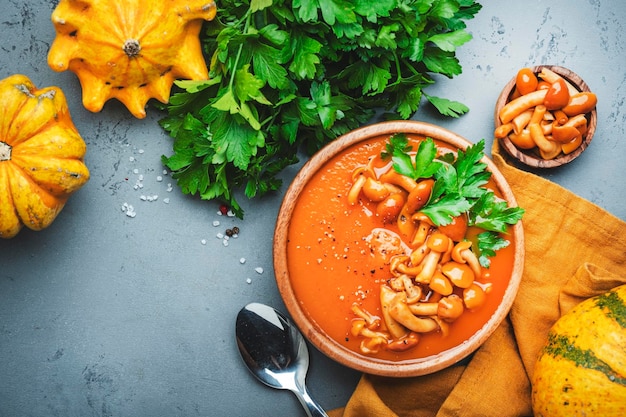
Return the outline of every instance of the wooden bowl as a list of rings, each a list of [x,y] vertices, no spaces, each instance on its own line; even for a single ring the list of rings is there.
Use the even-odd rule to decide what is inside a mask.
[[[524,150],[516,147],[508,137],[503,138],[499,140],[505,151],[512,157],[518,160],[528,166],[538,168],[554,168],[568,163],[572,161],[582,154],[590,144],[595,132],[597,124],[597,112],[595,108],[587,114],[588,124],[588,133],[584,136],[582,144],[576,150],[569,154],[562,153],[555,158],[549,160],[541,158],[536,149]],[[547,68],[558,74],[567,80],[581,92],[587,92],[591,91],[589,87],[577,74],[566,68],[560,66],[546,65],[531,67],[532,72],[536,74],[541,72],[542,68]],[[502,124],[498,116],[502,107],[510,101],[510,97],[515,89],[515,75],[506,85],[503,89],[496,102],[494,118],[496,130]]]
[[[288,248],[289,232],[293,214],[302,196],[309,195],[303,193],[308,182],[320,172],[325,172],[325,165],[341,152],[353,146],[366,145],[360,143],[373,139],[386,142],[390,135],[399,132],[433,138],[451,145],[456,149],[465,149],[471,143],[458,135],[435,125],[413,121],[394,121],[370,125],[350,132],[330,143],[311,158],[298,173],[288,189],[278,213],[274,237],[273,250],[274,265],[277,284],[279,291],[288,311],[296,324],[310,342],[324,354],[343,365],[362,372],[384,376],[401,377],[424,375],[443,369],[465,358],[477,349],[493,332],[507,315],[515,298],[521,278],[524,260],[524,242],[522,225],[519,221],[512,229],[513,266],[508,284],[501,289],[502,298],[494,303],[494,312],[485,314],[484,325],[477,322],[479,329],[467,339],[440,353],[417,359],[397,361],[391,360],[375,359],[349,349],[332,338],[318,322],[312,318],[294,290],[289,264]],[[512,207],[517,205],[511,189],[502,175],[492,161],[486,157],[482,160],[487,164],[497,189]],[[308,230],[302,234],[307,239],[311,236],[312,246],[317,239],[314,232]],[[343,312],[337,313],[337,320],[341,319]],[[325,210],[324,201],[318,209]],[[355,266],[360,260],[354,258]],[[318,279],[316,275],[309,279]]]

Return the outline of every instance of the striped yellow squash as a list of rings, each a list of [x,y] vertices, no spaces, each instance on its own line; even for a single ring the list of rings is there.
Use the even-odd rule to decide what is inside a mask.
[[[532,396],[533,410],[536,417],[575,416],[583,416],[622,417],[626,415],[626,284],[606,293],[582,302],[558,320],[550,331],[547,343],[541,353],[534,370],[532,381]]]

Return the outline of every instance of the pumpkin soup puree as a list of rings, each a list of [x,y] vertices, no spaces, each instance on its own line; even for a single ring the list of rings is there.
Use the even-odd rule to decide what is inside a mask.
[[[371,314],[382,317],[380,301],[380,287],[392,277],[388,258],[397,250],[400,235],[395,222],[383,224],[374,211],[374,205],[361,197],[354,205],[348,204],[347,195],[353,185],[352,174],[356,168],[365,165],[373,157],[380,157],[389,136],[383,136],[353,145],[329,161],[318,171],[301,192],[294,210],[288,233],[287,254],[289,274],[295,294],[306,314],[335,341],[358,354],[363,354],[360,348],[363,337],[351,335],[351,326],[356,317],[352,309],[354,303]],[[491,258],[491,267],[483,270],[476,282],[488,292],[485,303],[474,311],[466,309],[462,315],[450,324],[448,334],[444,335],[440,330],[420,334],[416,347],[399,352],[383,349],[366,356],[395,361],[413,360],[434,355],[460,344],[481,328],[498,307],[512,274],[514,249],[513,241],[505,236],[510,242],[509,246],[498,251],[496,256]],[[422,137],[407,135],[415,149]],[[446,144],[434,141],[439,149],[457,152]],[[372,240],[376,241],[376,250],[372,249]],[[470,228],[469,233],[477,233]]]

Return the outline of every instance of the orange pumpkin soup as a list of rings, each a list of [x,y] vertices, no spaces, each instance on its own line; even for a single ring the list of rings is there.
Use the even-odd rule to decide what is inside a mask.
[[[396,222],[384,222],[376,212],[376,206],[360,196],[354,205],[347,202],[353,185],[353,171],[384,152],[388,137],[377,137],[354,145],[328,161],[313,177],[301,192],[289,226],[287,248],[288,270],[294,293],[305,313],[334,340],[355,353],[386,360],[396,361],[413,360],[432,356],[462,343],[479,330],[493,314],[501,301],[513,270],[514,246],[512,236],[503,236],[511,244],[496,252],[488,269],[482,268],[482,272],[475,282],[486,294],[485,300],[478,308],[466,308],[460,317],[435,330],[419,334],[417,344],[406,350],[380,349],[363,352],[363,337],[354,334],[355,307],[376,317],[382,317],[380,288],[394,278],[390,270],[390,258],[397,247],[402,234]],[[457,152],[445,143],[435,141],[439,152]],[[407,135],[414,148],[424,137]],[[479,231],[469,227],[467,238],[471,240]]]

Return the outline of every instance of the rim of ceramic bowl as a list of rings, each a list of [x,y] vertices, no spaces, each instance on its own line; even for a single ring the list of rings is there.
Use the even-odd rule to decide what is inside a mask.
[[[500,143],[506,152],[512,157],[528,166],[536,168],[554,168],[568,163],[579,157],[587,148],[590,144],[594,136],[597,124],[597,110],[595,107],[589,114],[588,130],[580,146],[570,154],[562,154],[553,159],[544,159],[528,151],[517,148],[508,137],[499,139]],[[590,92],[591,90],[587,83],[577,74],[571,70],[562,66],[552,65],[537,65],[530,68],[532,72],[536,74],[540,73],[543,68],[549,69],[571,82],[580,92]],[[502,124],[499,118],[499,111],[508,101],[510,96],[514,89],[516,79],[515,75],[503,88],[496,102],[494,114],[494,122],[496,130]]]
[[[424,358],[397,362],[367,357],[350,350],[340,344],[325,333],[307,314],[299,302],[290,283],[287,259],[287,238],[290,220],[299,197],[309,179],[318,171],[323,168],[326,162],[338,153],[362,141],[399,132],[421,135],[446,142],[460,149],[464,149],[471,144],[468,140],[448,130],[429,123],[414,121],[392,121],[373,124],[352,131],[329,143],[304,164],[286,191],[276,222],[273,247],[274,267],[277,286],[286,307],[295,323],[312,345],[328,357],[343,365],[362,372],[384,376],[401,377],[417,376],[432,373],[452,365],[464,359],[480,347],[506,317],[512,305],[518,290],[522,274],[524,259],[524,235],[521,221],[513,226],[515,250],[513,270],[502,300],[491,317],[479,330],[463,343],[438,354]],[[512,190],[491,159],[484,157],[482,162],[486,163],[499,190],[511,206],[518,206]]]

